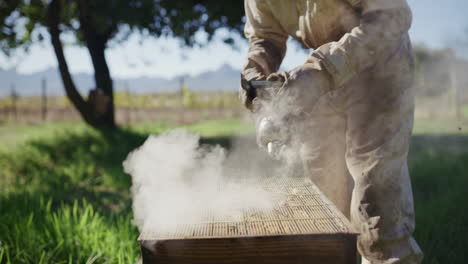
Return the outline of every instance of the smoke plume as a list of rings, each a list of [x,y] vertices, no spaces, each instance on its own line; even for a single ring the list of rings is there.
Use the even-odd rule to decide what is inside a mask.
[[[198,223],[204,221],[208,211],[211,217],[237,219],[245,209],[268,210],[273,208],[281,198],[266,191],[257,182],[262,177],[274,177],[276,168],[267,159],[261,156],[255,144],[251,142],[239,144],[228,156],[225,149],[219,146],[209,146],[199,145],[199,136],[184,130],[174,130],[158,136],[151,135],[142,146],[130,153],[124,163],[124,170],[132,176],[132,188],[134,220],[140,231],[149,232],[166,232],[183,223]]]

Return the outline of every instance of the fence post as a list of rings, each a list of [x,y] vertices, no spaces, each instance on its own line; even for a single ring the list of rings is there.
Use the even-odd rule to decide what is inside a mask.
[[[11,104],[13,115],[14,120],[17,121],[17,100],[18,96],[16,92],[16,89],[14,84],[11,84]]]
[[[5,99],[5,102],[1,104],[0,115],[1,113],[1,121],[7,120],[8,110],[8,105],[6,103],[7,99],[7,95],[5,95],[5,98],[1,98],[1,100]]]
[[[187,88],[185,85],[185,81],[183,76],[182,76],[180,77],[179,78],[179,87],[180,105],[180,115],[181,123],[185,123],[185,110],[186,106]]]
[[[451,82],[453,93],[454,98],[455,114],[458,130],[462,130],[462,120],[460,98],[460,93],[457,81],[456,71],[457,67],[452,67],[450,76],[451,78]]]
[[[127,125],[130,125],[131,121],[131,101],[130,94],[127,82],[125,82],[125,87],[127,100],[126,115],[126,121]]]
[[[42,80],[42,90],[41,88],[42,92],[42,121],[45,122],[47,118],[47,93],[46,80],[44,77]]]

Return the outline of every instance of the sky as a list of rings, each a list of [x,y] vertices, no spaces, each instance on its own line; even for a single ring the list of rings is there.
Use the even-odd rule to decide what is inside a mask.
[[[173,39],[147,39],[140,43],[140,38],[135,35],[122,45],[108,49],[106,55],[112,76],[122,78],[130,78],[142,76],[154,76],[169,78],[184,74],[195,75],[199,73],[219,68],[222,64],[228,64],[237,69],[241,68],[245,58],[248,47],[247,42],[239,38],[237,49],[233,49],[229,46],[222,43],[221,38],[226,32],[221,32],[214,42],[203,48],[196,48],[192,49],[180,48],[177,41]],[[465,36],[468,40],[468,0],[407,0],[413,10],[413,23],[410,33],[413,42],[425,45],[432,48],[454,47],[459,39]],[[7,69],[15,69],[20,73],[26,74],[44,70],[57,66],[56,59],[50,44],[46,43],[39,45],[33,45],[27,54],[20,54],[8,60],[4,55],[0,53],[0,68]],[[92,67],[88,53],[85,48],[70,45],[65,48],[65,53],[72,73],[86,72],[91,73]],[[286,70],[290,69],[304,62],[307,54],[295,45],[288,44],[288,53],[281,67]]]

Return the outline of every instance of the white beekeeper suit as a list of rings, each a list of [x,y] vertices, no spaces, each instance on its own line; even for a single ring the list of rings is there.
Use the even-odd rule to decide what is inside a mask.
[[[423,254],[412,236],[415,227],[412,189],[407,166],[407,155],[412,131],[414,106],[412,90],[413,70],[413,60],[408,32],[411,24],[411,12],[405,0],[244,0],[247,19],[245,33],[250,42],[248,58],[242,76],[245,81],[269,79],[283,81],[282,94],[294,97],[296,103],[307,116],[306,127],[301,135],[302,143],[300,150],[306,173],[354,224],[359,232],[358,249],[363,257],[363,263],[421,263]],[[290,35],[306,47],[315,49],[304,64],[287,73],[276,74],[285,54],[287,40]],[[242,85],[240,95],[246,106],[250,108],[257,93],[253,87]]]

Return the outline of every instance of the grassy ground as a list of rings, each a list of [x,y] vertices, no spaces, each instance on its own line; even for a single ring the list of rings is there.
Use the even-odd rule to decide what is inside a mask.
[[[132,224],[131,204],[129,192],[130,178],[122,172],[121,164],[129,151],[143,143],[149,133],[158,133],[172,127],[162,124],[148,123],[121,129],[108,135],[88,128],[82,124],[61,123],[42,126],[22,126],[4,125],[0,131],[0,263],[132,263],[140,256],[136,239],[138,232]],[[426,254],[425,263],[467,263],[468,204],[464,202],[468,180],[468,133],[446,128],[449,124],[418,121],[409,159],[417,213],[417,228],[415,236]],[[220,143],[229,147],[229,138],[233,133],[250,132],[251,128],[234,120],[210,121],[187,127],[202,134],[204,143]]]

